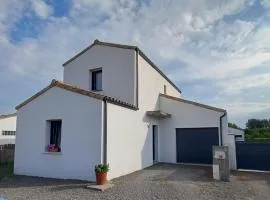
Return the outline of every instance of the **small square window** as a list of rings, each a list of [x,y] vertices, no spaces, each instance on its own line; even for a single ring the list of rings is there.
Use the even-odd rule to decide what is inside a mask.
[[[100,70],[96,70],[92,71],[92,87],[91,89],[95,91],[102,91],[102,69],[98,69]]]
[[[48,152],[61,152],[61,136],[62,124],[62,120],[48,120],[47,123],[47,128],[48,126],[47,132],[48,138],[47,142],[47,147],[46,147]]]
[[[15,136],[16,135],[16,131],[11,131],[3,130],[2,133],[3,136]]]

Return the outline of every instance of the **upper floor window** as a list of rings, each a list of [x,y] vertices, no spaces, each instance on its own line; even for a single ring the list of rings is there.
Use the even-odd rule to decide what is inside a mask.
[[[92,85],[91,89],[95,91],[101,91],[102,89],[102,69],[96,69],[98,70],[93,70],[92,73]]]
[[[11,131],[3,130],[2,133],[3,136],[15,136],[16,135],[16,131]]]

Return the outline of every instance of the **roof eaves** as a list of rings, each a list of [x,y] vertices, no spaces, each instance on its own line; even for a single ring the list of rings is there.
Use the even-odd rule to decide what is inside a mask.
[[[128,108],[135,110],[138,110],[138,108],[134,105],[128,103],[112,97],[106,96],[89,91],[83,89],[70,85],[67,84],[59,81],[54,81],[56,82],[56,86],[69,91],[74,92],[79,94],[84,95],[101,100],[104,100],[110,103],[111,103]]]
[[[160,94],[160,96],[173,100],[184,103],[190,104],[196,106],[197,106],[211,110],[224,113],[226,113],[228,112],[224,109],[219,108],[211,106],[204,104],[203,104],[196,102],[192,101],[179,98],[163,94]]]
[[[91,97],[96,99],[103,100],[105,96],[103,95],[88,91],[71,85],[55,80],[52,81],[55,83],[55,86],[72,92],[87,96]]]
[[[54,79],[51,84],[46,87],[35,94],[26,100],[24,101],[20,104],[15,107],[16,111],[17,110],[24,106],[36,98],[44,93],[51,88],[55,86],[55,84]]]
[[[245,131],[245,129],[232,127],[229,127],[229,128],[238,130],[243,131]]]
[[[104,100],[115,105],[121,106],[127,108],[134,110],[138,110],[140,109],[136,106],[132,104],[130,104],[126,102],[123,102],[123,101],[110,97],[106,96],[105,95]]]
[[[17,116],[17,113],[13,113],[9,114],[6,114],[0,115],[0,119],[3,119],[12,117]]]
[[[51,84],[46,87],[34,95],[17,106],[16,105],[16,110],[17,110],[24,106],[47,91],[53,87],[56,87],[61,88],[65,90],[83,95],[100,100],[105,100],[111,103],[128,108],[134,110],[138,110],[138,108],[134,105],[128,103],[117,99],[92,92],[76,87],[56,80],[52,80]]]

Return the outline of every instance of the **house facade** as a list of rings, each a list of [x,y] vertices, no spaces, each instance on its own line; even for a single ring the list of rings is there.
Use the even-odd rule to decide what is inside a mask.
[[[11,113],[13,114],[0,115],[0,145],[9,144],[15,144],[16,128],[16,113]]]
[[[183,99],[181,92],[172,81],[163,74],[151,60],[136,46],[125,45],[103,42],[95,40],[93,44],[63,64],[64,72],[64,78],[63,82],[55,80],[48,86],[16,107],[18,115],[14,170],[16,174],[55,178],[88,180],[95,181],[94,165],[100,163],[110,163],[109,180],[150,166],[157,162],[211,164],[212,160],[212,145],[226,145],[233,147],[228,130],[227,114],[225,110]],[[231,168],[235,168],[234,163],[235,158],[232,153],[231,160]],[[57,147],[51,151],[50,146]]]

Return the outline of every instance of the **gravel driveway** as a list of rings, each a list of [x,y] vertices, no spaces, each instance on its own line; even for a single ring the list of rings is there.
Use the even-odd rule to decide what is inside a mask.
[[[93,191],[85,188],[88,183],[77,181],[69,181],[49,179],[29,177],[17,176],[4,180],[0,181],[0,196],[5,196],[8,200],[17,199],[21,199],[25,200],[34,199],[44,200],[63,199],[81,200],[88,199],[140,199],[144,200],[153,199],[178,199],[189,200],[193,199],[200,200],[224,199],[233,200],[259,200],[270,199],[270,174],[243,172],[233,172],[231,177],[230,182],[216,182],[211,179],[211,167],[186,166],[180,165],[159,164],[148,168],[113,180],[115,187],[104,192]]]

